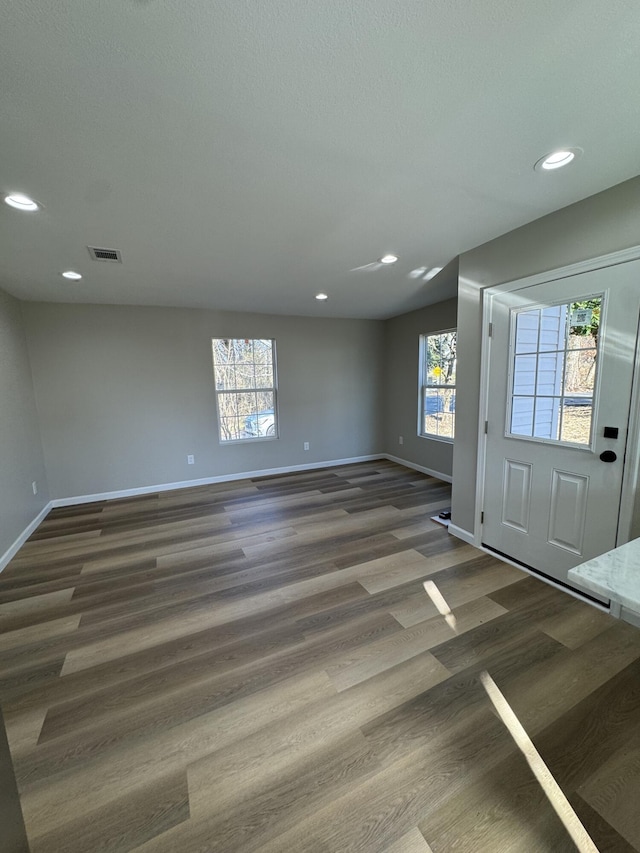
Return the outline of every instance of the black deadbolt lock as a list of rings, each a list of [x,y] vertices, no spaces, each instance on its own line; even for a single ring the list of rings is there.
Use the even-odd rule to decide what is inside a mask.
[[[617,427],[605,426],[603,434],[605,438],[616,439],[618,438],[619,429]]]
[[[611,450],[606,450],[601,453],[599,458],[604,462],[610,463],[616,461],[617,457],[616,453]]]

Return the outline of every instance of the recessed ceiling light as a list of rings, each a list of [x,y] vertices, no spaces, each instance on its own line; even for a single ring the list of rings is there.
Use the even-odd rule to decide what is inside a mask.
[[[556,151],[546,155],[536,162],[534,169],[541,171],[545,171],[554,170],[565,166],[572,162],[582,151],[578,148],[569,148]]]
[[[10,206],[16,209],[24,211],[35,211],[39,209],[39,205],[29,197],[20,193],[15,193],[6,196],[4,200]]]
[[[378,262],[385,264],[392,264],[398,261],[398,257],[392,254],[386,254],[380,258]]]
[[[441,270],[442,272],[443,267],[433,267],[424,275],[423,280],[425,281],[429,281],[437,275]]]
[[[66,279],[74,281],[78,281],[82,279],[82,275],[72,270],[62,272],[62,276]]]
[[[324,301],[328,299],[328,295],[325,293],[320,293],[316,294],[315,298],[320,301]]]

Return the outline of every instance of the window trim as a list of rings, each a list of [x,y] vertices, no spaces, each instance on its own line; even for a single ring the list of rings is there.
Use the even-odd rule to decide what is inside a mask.
[[[457,383],[453,385],[441,386],[430,385],[426,381],[426,360],[427,338],[453,333],[457,333],[457,327],[454,327],[430,332],[420,333],[419,338],[418,394],[418,414],[417,433],[418,437],[424,439],[432,441],[439,441],[449,445],[453,445],[455,440],[455,418],[454,421],[454,436],[450,437],[424,432],[423,427],[425,419],[424,407],[425,393],[426,388],[439,388],[443,387],[452,388],[455,392],[457,388]]]
[[[218,442],[219,446],[237,446],[249,443],[277,441],[280,437],[279,425],[278,388],[277,354],[276,345],[276,339],[272,337],[246,338],[236,335],[227,336],[211,336],[212,352],[213,383],[215,399]],[[255,388],[225,389],[221,391],[216,387],[215,358],[213,351],[213,343],[217,340],[239,340],[254,340],[271,341],[272,363],[273,385],[265,388]],[[273,435],[262,435],[224,440],[221,435],[221,417],[219,401],[220,394],[247,393],[267,391],[273,394],[274,424],[275,430]]]

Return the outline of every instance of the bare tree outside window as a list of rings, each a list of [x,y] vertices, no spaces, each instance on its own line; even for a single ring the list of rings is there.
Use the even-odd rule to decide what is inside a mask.
[[[241,339],[221,338],[212,340],[214,373],[218,412],[219,436],[221,443],[262,438],[277,438],[275,344],[273,339]]]
[[[455,431],[456,365],[457,331],[451,330],[421,336],[421,362],[420,366],[421,388],[420,436],[434,437],[446,440],[453,440]]]

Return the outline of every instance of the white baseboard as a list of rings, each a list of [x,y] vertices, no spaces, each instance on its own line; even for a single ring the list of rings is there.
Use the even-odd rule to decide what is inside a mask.
[[[162,484],[158,484],[114,491],[55,499],[51,503],[53,507],[64,507],[87,503],[131,497],[166,491],[189,488],[219,483],[311,470],[333,467],[387,458],[384,454],[373,454],[343,459],[333,460],[305,464],[258,470]]]
[[[452,523],[449,523],[449,533],[469,544],[479,547],[478,543],[476,541],[473,533],[464,529],[459,527]]]
[[[383,458],[385,458],[396,463],[428,475],[445,482],[452,483],[452,478],[451,476],[417,464],[390,454],[382,454]]]
[[[22,532],[12,544],[0,557],[0,572],[4,569],[33,532],[34,532],[53,506],[50,500]]]

